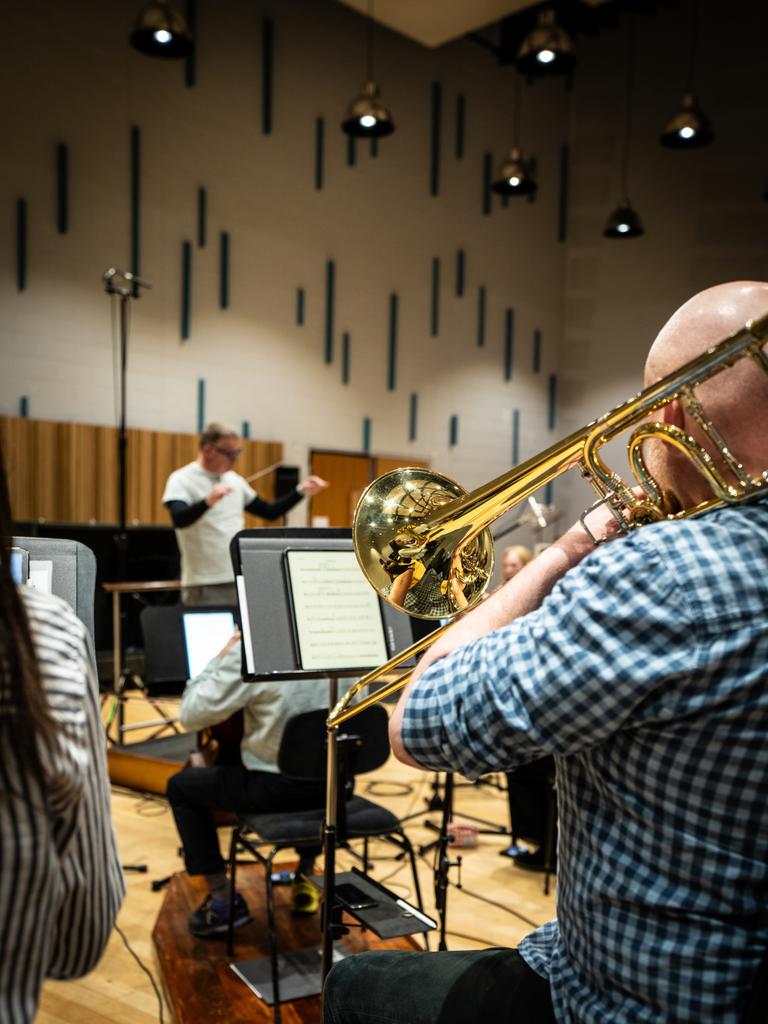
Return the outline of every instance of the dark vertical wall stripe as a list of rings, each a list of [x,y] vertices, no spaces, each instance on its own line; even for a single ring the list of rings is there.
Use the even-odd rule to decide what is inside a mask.
[[[68,148],[66,144],[59,143],[56,148],[56,181],[57,203],[57,231],[63,235],[68,229],[68,193],[69,189],[68,176]]]
[[[244,439],[249,439],[251,435],[250,434],[250,422],[247,420],[242,421],[241,436]]]
[[[418,394],[413,392],[410,396],[409,432],[409,440],[413,441],[417,439],[418,421]]]
[[[305,288],[299,287],[296,294],[296,321],[298,325],[304,325],[305,321]]]
[[[510,307],[505,310],[504,344],[505,360],[504,377],[506,381],[511,380],[513,375],[514,361],[514,309]]]
[[[395,390],[396,386],[397,356],[398,320],[398,296],[395,292],[390,295],[389,308],[389,327],[388,350],[388,390]]]
[[[541,366],[541,332],[539,329],[535,329],[533,333],[533,353],[532,368],[534,373],[539,373]]]
[[[342,384],[349,384],[350,378],[350,334],[347,332],[342,332]]]
[[[556,424],[557,381],[557,376],[553,374],[549,376],[548,385],[548,426],[550,430],[554,429]]]
[[[466,258],[464,249],[458,249],[456,257],[456,296],[464,296],[465,286]]]
[[[134,124],[130,130],[130,221],[131,271],[137,276],[140,272],[140,128]]]
[[[486,290],[484,286],[480,286],[478,290],[478,303],[477,326],[477,344],[479,348],[485,345],[486,322]]]
[[[458,442],[458,436],[459,424],[458,415],[454,414],[450,416],[449,439],[450,446],[456,446]]]
[[[553,481],[549,481],[545,487],[544,498],[544,503],[550,507],[553,503],[553,498],[554,494],[553,489]]]
[[[29,403],[28,396],[22,395],[19,400],[19,414],[20,418],[28,418],[29,414]]]
[[[230,237],[228,232],[221,231],[220,236],[220,257],[219,304],[221,309],[229,309],[230,299],[229,283],[230,279]]]
[[[197,220],[197,241],[198,247],[205,247],[206,243],[207,215],[207,196],[205,187],[198,187]]]
[[[262,133],[268,135],[272,133],[273,119],[273,82],[274,76],[273,72],[274,58],[274,26],[271,18],[265,17],[262,22]]]
[[[370,452],[371,446],[371,421],[370,417],[364,417],[363,421],[362,440],[362,447],[364,452]]]
[[[183,241],[182,246],[182,269],[181,308],[181,340],[187,340],[190,335],[191,278],[191,264],[192,246],[189,241]]]
[[[377,157],[379,153],[379,141],[377,137],[372,137],[370,141],[370,155],[373,157]]]
[[[465,96],[459,92],[456,99],[455,143],[455,155],[456,159],[462,159],[464,155],[465,125],[466,107]]]
[[[27,201],[23,198],[18,198],[16,206],[16,253],[17,285],[18,292],[25,290],[27,282]]]
[[[316,119],[315,144],[315,189],[320,191],[323,187],[324,179],[324,120],[321,116]]]
[[[492,194],[491,190],[492,178],[492,166],[493,160],[491,152],[485,152],[483,158],[482,183],[482,209],[483,215],[488,216],[491,212],[491,202]]]
[[[347,143],[347,165],[351,167],[356,165],[356,137],[352,135],[346,135]]]
[[[198,379],[197,400],[197,429],[198,433],[202,433],[205,427],[206,423],[205,403],[206,397],[206,383],[205,379]]]
[[[561,145],[560,164],[560,170],[558,220],[558,242],[565,242],[567,234],[568,201],[569,181],[569,149],[567,144]]]
[[[433,82],[431,86],[430,150],[430,194],[436,197],[439,193],[439,173],[440,137],[442,94],[442,85],[438,82]]]
[[[197,4],[196,0],[187,0],[186,7],[186,17],[189,29],[195,44],[190,55],[184,60],[184,79],[186,87],[193,87],[196,82],[196,55],[198,34],[197,31]]]
[[[514,409],[512,413],[512,465],[515,466],[520,462],[520,415],[519,410]]]
[[[431,336],[437,336],[439,332],[439,301],[440,279],[440,261],[439,257],[434,257],[432,261],[431,303]]]
[[[333,360],[334,336],[335,278],[335,264],[333,260],[328,260],[326,264],[326,305],[325,328],[325,348],[324,357],[325,363],[330,364]]]

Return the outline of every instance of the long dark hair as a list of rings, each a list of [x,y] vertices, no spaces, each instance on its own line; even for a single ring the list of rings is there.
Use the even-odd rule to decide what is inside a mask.
[[[12,522],[9,492],[2,453],[0,448],[0,733],[3,745],[10,745],[40,783],[45,784],[46,771],[40,756],[38,743],[48,746],[55,736],[55,727],[45,693],[41,685],[39,670],[27,617],[21,596],[12,578],[9,553],[12,537]]]

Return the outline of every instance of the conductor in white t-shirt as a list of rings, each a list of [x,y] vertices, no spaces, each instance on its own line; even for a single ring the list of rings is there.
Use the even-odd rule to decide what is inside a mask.
[[[311,497],[327,487],[328,483],[320,477],[311,475],[302,480],[292,492],[272,502],[262,501],[248,482],[233,469],[241,452],[241,440],[237,431],[220,423],[210,423],[201,434],[197,459],[172,473],[168,479],[162,499],[172,518],[181,557],[182,601],[189,605],[236,604],[236,596],[229,546],[234,535],[244,528],[244,511],[271,520],[279,518],[305,497]]]

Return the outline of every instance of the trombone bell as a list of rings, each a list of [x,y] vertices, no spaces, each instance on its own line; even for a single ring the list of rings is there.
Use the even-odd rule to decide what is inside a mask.
[[[456,482],[445,476],[425,469],[403,468],[383,475],[369,485],[360,498],[354,517],[354,546],[361,569],[372,586],[389,603],[413,616],[431,620],[449,618],[479,602],[492,574],[494,559],[493,541],[489,529],[484,529],[461,544],[449,533],[438,539],[428,539],[423,520],[467,494]]]

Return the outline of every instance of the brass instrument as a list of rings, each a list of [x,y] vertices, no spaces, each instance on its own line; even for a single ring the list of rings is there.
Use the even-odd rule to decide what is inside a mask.
[[[411,614],[426,618],[449,618],[479,602],[494,567],[492,541],[488,527],[494,520],[566,470],[577,466],[599,495],[597,504],[606,503],[624,532],[661,519],[678,520],[724,504],[744,500],[768,489],[768,471],[753,479],[740,464],[694,394],[694,388],[743,358],[751,358],[768,377],[768,358],[762,349],[768,337],[767,314],[692,360],[595,421],[498,478],[468,494],[446,477],[420,469],[408,468],[388,473],[375,480],[362,494],[354,516],[353,538],[358,561],[367,579],[383,598]],[[642,456],[642,445],[651,438],[660,439],[686,453],[710,485],[714,497],[691,508],[681,509],[663,493],[648,471]],[[408,672],[352,705],[358,693],[434,642],[449,627],[445,625],[359,680],[336,706],[327,720],[330,729],[402,687],[410,676]],[[679,400],[718,453],[722,467],[695,438],[673,425],[649,421],[648,417],[673,400]],[[641,497],[601,459],[600,448],[636,423],[627,445],[630,468],[642,491]]]

